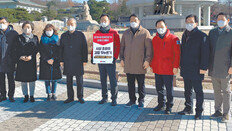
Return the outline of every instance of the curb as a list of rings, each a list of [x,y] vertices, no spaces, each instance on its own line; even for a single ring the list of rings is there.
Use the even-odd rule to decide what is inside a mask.
[[[101,84],[99,80],[85,79],[84,80],[83,86],[86,87],[101,89]],[[174,87],[173,92],[173,96],[175,97],[184,98],[184,89],[182,88]],[[155,86],[151,85],[145,85],[145,88],[146,94],[154,95],[158,95],[157,94]],[[203,89],[204,95],[204,99],[213,100],[214,100],[214,92],[213,90],[205,89],[204,91]],[[128,90],[128,88],[127,83],[124,83],[118,82],[118,87],[120,92],[121,91],[127,92]],[[66,84],[66,76],[62,76],[64,77],[59,81],[59,83]],[[76,79],[74,76],[73,84],[76,85]],[[109,82],[107,83],[108,87],[110,87],[110,83]],[[195,93],[193,93],[193,98],[195,98]],[[136,93],[138,89],[136,86]]]

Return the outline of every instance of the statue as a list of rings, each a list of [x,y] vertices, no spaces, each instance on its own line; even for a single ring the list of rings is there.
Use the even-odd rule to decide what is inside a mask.
[[[175,0],[155,0],[155,7],[154,14],[156,15],[165,14],[169,14],[167,15],[172,14],[178,14],[175,10]]]
[[[89,31],[96,30],[94,29],[99,28],[99,25],[97,21],[93,20],[91,15],[90,14],[90,9],[86,1],[84,1],[82,6],[79,7],[81,8],[78,8],[76,17],[78,26],[77,27],[78,30]]]
[[[175,10],[175,0],[166,0],[166,4],[165,9],[166,14],[178,14]]]
[[[165,5],[165,0],[155,0],[154,14],[158,15],[159,14],[163,14],[164,13]]]
[[[83,15],[82,13],[83,17],[82,15],[83,20],[92,20],[92,15],[91,17],[89,10],[90,12],[90,9],[86,1],[84,1],[83,10]]]

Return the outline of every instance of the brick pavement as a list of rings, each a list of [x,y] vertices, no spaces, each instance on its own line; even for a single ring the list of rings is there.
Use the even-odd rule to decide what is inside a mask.
[[[118,97],[118,106],[114,107],[110,106],[110,99],[108,104],[100,105],[96,104],[101,98],[101,90],[85,87],[85,97],[86,103],[82,104],[75,102],[68,104],[64,104],[63,102],[66,98],[66,86],[63,84],[58,84],[57,93],[58,97],[58,101],[46,102],[45,100],[46,96],[44,83],[39,80],[36,84],[36,89],[35,93],[36,101],[35,103],[22,103],[22,93],[20,84],[16,84],[17,86],[15,95],[16,99],[16,103],[11,103],[8,101],[0,102],[0,131],[13,130],[25,131],[26,130],[44,131],[61,130],[82,130],[80,131],[89,130],[115,130],[113,131],[122,130],[129,130],[133,131],[138,130],[145,130],[149,131],[153,130],[158,131],[158,130],[169,131],[178,131],[201,130],[205,131],[210,130],[228,131],[232,130],[232,120],[228,124],[222,123],[221,124],[219,119],[210,119],[209,117],[214,111],[214,102],[211,100],[205,100],[204,107],[205,111],[204,112],[203,119],[195,121],[193,115],[180,116],[175,112],[181,111],[184,107],[184,98],[175,98],[174,101],[173,113],[169,115],[164,115],[163,112],[154,112],[153,109],[157,104],[157,96],[153,95],[147,95],[145,98],[145,108],[141,110],[134,106],[126,109],[125,104],[129,101],[127,92],[119,92]]]

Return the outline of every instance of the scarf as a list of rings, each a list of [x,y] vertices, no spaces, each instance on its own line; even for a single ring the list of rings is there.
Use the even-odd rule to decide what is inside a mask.
[[[32,33],[29,34],[31,35],[27,35],[24,33],[22,34],[25,39],[26,42],[28,42],[34,37]]]
[[[131,26],[130,28],[134,35],[135,35],[135,34],[138,30],[140,28],[140,24],[137,28],[133,28]]]
[[[57,44],[59,40],[59,36],[54,34],[55,35],[53,35],[50,37],[49,37],[44,34],[43,36],[42,34],[41,40],[43,44]]]
[[[167,33],[167,31],[162,35],[158,33],[160,38],[163,39]]]
[[[109,33],[110,28],[111,28],[109,24],[107,27],[100,27],[100,32],[103,33]]]

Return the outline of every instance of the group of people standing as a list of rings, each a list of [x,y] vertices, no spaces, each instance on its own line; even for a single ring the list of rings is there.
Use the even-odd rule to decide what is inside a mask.
[[[130,17],[130,28],[124,32],[121,41],[118,32],[110,27],[110,17],[106,14],[100,15],[100,29],[95,33],[107,33],[114,34],[114,61],[110,64],[98,64],[102,89],[102,99],[98,104],[103,104],[108,102],[107,76],[109,76],[112,102],[111,105],[116,107],[117,103],[118,86],[116,76],[116,61],[120,56],[120,63],[123,68],[127,76],[129,97],[130,101],[125,106],[130,107],[136,104],[136,95],[135,82],[138,81],[138,108],[144,108],[145,88],[145,75],[149,66],[155,75],[155,83],[158,96],[158,104],[153,111],[160,111],[164,110],[166,115],[172,113],[173,101],[173,76],[177,74],[179,69],[181,75],[184,79],[185,108],[177,114],[184,115],[193,113],[193,100],[192,95],[194,90],[196,94],[196,109],[195,119],[201,119],[203,110],[204,96],[202,82],[208,70],[212,79],[215,98],[215,112],[210,118],[222,117],[222,122],[228,122],[230,115],[230,109],[231,95],[230,80],[232,72],[232,31],[229,22],[228,16],[224,13],[217,14],[217,27],[211,30],[208,35],[198,29],[198,19],[196,15],[190,15],[185,18],[186,27],[181,40],[169,30],[164,19],[158,20],[155,24],[157,31],[156,35],[152,39],[149,31],[141,26],[139,18],[134,13]],[[37,80],[36,53],[40,52],[40,70],[39,79],[45,81],[45,85],[48,96],[47,101],[56,100],[56,92],[57,80],[61,79],[62,75],[60,66],[65,68],[63,74],[67,76],[67,91],[68,99],[63,102],[68,103],[74,101],[73,78],[75,75],[77,86],[77,96],[78,100],[81,104],[85,103],[83,96],[83,83],[84,67],[88,61],[88,49],[85,35],[81,32],[76,30],[76,20],[72,18],[69,19],[67,24],[68,30],[59,37],[54,26],[49,24],[45,27],[40,42],[37,36],[33,34],[34,25],[27,20],[22,26],[23,34],[19,35],[9,24],[6,18],[0,18],[0,53],[1,57],[0,62],[0,81],[1,101],[6,100],[5,74],[8,78],[9,90],[8,94],[10,102],[14,102],[14,92],[15,88],[14,79],[15,63],[17,66],[15,80],[22,82],[22,89],[25,96],[24,102],[30,101],[34,102],[35,81]],[[166,88],[167,101],[165,98],[164,87]],[[90,61],[93,65],[93,54]],[[28,86],[30,90],[30,98],[28,92]]]
[[[40,55],[39,74],[39,79],[45,81],[45,84],[47,96],[47,101],[53,100],[57,99],[56,95],[57,81],[61,79],[62,77],[61,67],[64,67],[64,74],[67,75],[67,79],[68,99],[64,102],[67,103],[74,101],[73,80],[73,76],[76,76],[77,85],[78,89],[77,94],[80,103],[84,103],[83,94],[83,77],[84,71],[83,66],[87,63],[88,59],[88,51],[87,44],[85,36],[82,32],[76,31],[76,19],[70,18],[68,22],[68,29],[70,30],[62,34],[60,39],[56,28],[51,24],[47,24],[44,29],[40,41],[37,36],[33,34],[34,28],[34,24],[29,21],[25,21],[22,25],[22,29],[23,33],[19,35],[13,28],[9,23],[5,17],[0,17],[0,56],[1,54],[0,63],[0,95],[1,93],[0,101],[4,101],[7,100],[7,93],[6,88],[5,77],[7,74],[8,82],[8,95],[10,102],[15,102],[14,98],[15,86],[15,81],[21,81],[22,91],[25,97],[23,101],[25,103],[29,101],[35,102],[34,96],[35,88],[35,82],[37,79],[37,53],[41,54]]]

